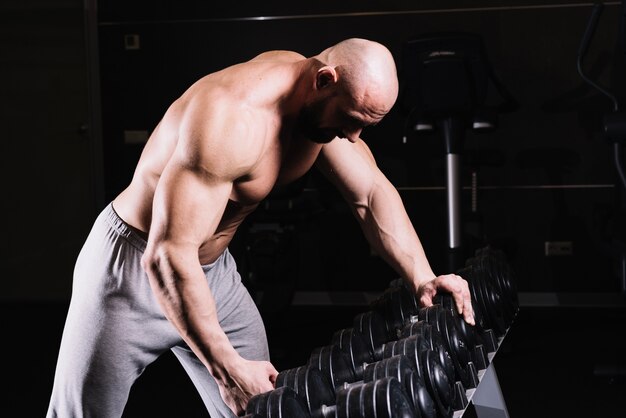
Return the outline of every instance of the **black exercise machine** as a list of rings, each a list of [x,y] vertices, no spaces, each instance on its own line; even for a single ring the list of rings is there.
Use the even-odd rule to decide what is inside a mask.
[[[622,192],[626,192],[626,177],[623,159],[623,148],[626,141],[626,111],[621,110],[616,96],[608,90],[589,78],[583,70],[583,61],[596,30],[597,25],[604,7],[604,3],[595,3],[580,45],[577,60],[577,69],[584,81],[610,99],[613,105],[613,111],[604,116],[602,130],[607,139],[611,142],[613,149],[614,162],[618,178],[623,187]],[[617,273],[619,281],[619,287],[622,294],[626,297],[626,237],[621,236],[614,239],[612,251],[613,255],[617,260]],[[622,52],[626,57],[626,0],[622,0],[621,7],[621,16],[619,24],[619,40]],[[623,204],[619,207],[624,211]]]
[[[448,271],[455,271],[462,267],[461,261],[470,253],[463,248],[461,210],[461,162],[464,146],[465,132],[470,129],[478,132],[496,129],[499,113],[511,111],[517,108],[516,101],[494,73],[487,57],[481,37],[477,34],[461,33],[444,33],[424,36],[407,42],[404,47],[401,76],[402,90],[402,103],[408,111],[404,142],[409,128],[418,133],[438,131],[444,140],[446,156],[446,178],[448,238]],[[490,85],[500,97],[498,104],[490,104],[493,100]]]

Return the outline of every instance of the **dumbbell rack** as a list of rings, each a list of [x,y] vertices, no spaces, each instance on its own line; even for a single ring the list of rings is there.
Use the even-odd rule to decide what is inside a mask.
[[[477,388],[467,389],[465,394],[468,400],[468,404],[473,403],[478,418],[509,418],[509,416],[505,401],[500,386],[493,361],[506,335],[498,339],[498,349],[494,352],[488,354],[489,362],[489,366],[485,369],[478,371],[478,377],[480,382]],[[459,418],[463,416],[468,407],[454,412],[453,418]]]
[[[394,280],[383,294],[369,304],[370,310],[354,317],[354,327],[335,331],[330,345],[315,349],[306,365],[279,373],[276,385],[277,389],[254,397],[248,404],[248,417],[274,418],[288,416],[323,418],[397,417],[419,416],[461,418],[472,402],[479,418],[509,417],[500,388],[493,361],[517,313],[518,305],[514,275],[502,252],[486,248],[476,251],[476,257],[467,260],[466,267],[456,272],[468,280],[477,326],[469,326],[459,315],[452,295],[443,293],[436,296],[431,307],[420,307],[415,294],[402,280]],[[290,414],[283,408],[293,408]]]

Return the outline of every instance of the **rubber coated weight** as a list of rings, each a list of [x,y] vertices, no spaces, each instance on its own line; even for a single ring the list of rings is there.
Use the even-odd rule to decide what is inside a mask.
[[[258,414],[265,418],[308,418],[310,415],[302,400],[293,389],[286,387],[283,387],[252,397],[247,405],[246,413],[251,415]]]
[[[384,291],[382,295],[371,303],[372,308],[380,313],[385,319],[389,339],[397,339],[399,332],[412,315],[416,315],[419,310],[420,306],[416,296],[403,280],[398,279],[391,282],[389,287]]]
[[[304,402],[312,418],[324,418],[323,412],[323,406],[335,405],[335,396],[332,384],[327,377],[318,368],[307,366],[302,366],[297,368],[286,370],[279,373],[276,380],[276,387],[288,387],[294,390]]]
[[[448,378],[447,374],[440,362],[437,354],[429,348],[429,344],[422,335],[416,335],[391,342],[385,344],[383,354],[388,358],[399,355],[405,355],[411,363],[418,375],[426,384],[427,390],[437,406],[437,411],[446,410],[453,410],[454,392],[454,380]],[[454,377],[454,369],[452,369],[452,374]]]
[[[402,332],[402,337],[405,338],[415,335],[421,335],[427,343],[430,350],[434,351],[437,355],[441,365],[445,372],[448,378],[452,383],[456,378],[456,373],[453,361],[445,346],[445,344],[441,335],[432,325],[424,321],[418,321],[406,325]]]
[[[421,352],[423,351],[430,350],[429,346],[425,339],[421,336],[412,336],[410,337],[386,343],[383,347],[383,354],[384,358],[390,358],[399,355],[405,355],[411,363],[412,366],[422,378],[424,369],[421,363]]]
[[[378,380],[360,385],[350,386],[339,390],[337,395],[336,418],[354,418],[358,417],[369,418],[416,418],[406,394],[400,382],[395,377],[387,377]]]
[[[473,264],[474,270],[474,277],[478,284],[478,289],[482,294],[483,301],[485,302],[487,315],[492,328],[499,336],[503,336],[507,327],[503,312],[502,300],[488,276],[479,264]]]
[[[519,307],[513,269],[509,265],[502,251],[491,249],[485,249],[477,254],[473,262],[479,265],[481,269],[485,272],[488,278],[501,298],[504,317],[507,327],[510,325],[517,312]]]
[[[474,308],[478,313],[480,320],[480,325],[486,329],[492,329],[498,337],[504,335],[506,327],[501,311],[501,307],[498,306],[499,300],[496,293],[488,282],[485,280],[483,272],[480,271],[479,267],[468,260],[468,265],[463,270],[462,274],[468,283],[473,302],[475,302]]]
[[[355,333],[353,327],[335,332],[331,340],[331,344],[337,345],[349,360],[355,375],[355,380],[362,380],[364,364],[373,362],[374,360],[363,335]]]
[[[444,293],[439,293],[433,299],[433,303],[441,305],[445,309],[446,309],[451,313],[453,318],[459,319],[457,322],[457,328],[467,343],[469,348],[472,349],[476,346],[483,343],[481,335],[477,331],[476,326],[473,327],[461,318],[457,308],[456,303],[452,295]]]
[[[467,344],[458,330],[456,320],[449,311],[445,309],[440,305],[432,305],[432,306],[420,309],[419,318],[429,323],[442,335],[444,343],[453,361],[457,379],[461,381],[466,388],[476,388],[478,381],[478,377],[474,367],[469,364],[472,360]]]
[[[444,418],[452,417],[453,413],[454,391],[454,386],[452,382],[448,380],[445,372],[442,368],[435,353],[429,350],[421,352],[422,360],[424,367],[424,379],[429,392],[432,396],[439,414],[439,417]]]
[[[378,360],[382,359],[381,347],[385,342],[389,341],[384,318],[378,313],[374,311],[367,311],[354,317],[353,326],[354,334],[362,337],[368,348],[373,359]]]
[[[417,415],[429,417],[433,415],[434,403],[420,374],[422,369],[419,364],[421,351],[430,349],[428,344],[421,336],[401,341],[394,341],[384,345],[383,354],[384,359],[378,362],[361,365],[361,380],[368,382],[384,377],[391,376],[396,377],[405,387],[406,392]],[[318,358],[318,363],[323,365],[332,362],[331,350],[324,348],[316,350],[315,354]],[[353,335],[347,330],[341,330],[334,335],[334,340],[342,340],[358,338]],[[338,365],[322,366],[328,369],[334,369],[337,375],[346,375],[337,370]],[[348,353],[348,358],[357,358],[360,354],[354,353]],[[345,346],[355,350],[357,345],[351,344]],[[411,355],[410,360],[404,353]],[[454,377],[454,366],[451,371]],[[402,353],[400,356],[395,353]],[[443,347],[443,341],[440,346]]]
[[[472,360],[478,370],[485,369],[489,363],[489,359],[487,354],[489,351],[485,343],[483,336],[484,332],[478,325],[472,326],[467,323],[459,314],[453,297],[449,294],[438,294],[433,301],[449,311],[456,324],[456,327],[462,338],[466,343]],[[496,351],[494,347],[491,351]]]
[[[335,389],[346,383],[351,383],[357,380],[348,359],[336,345],[330,345],[315,349],[312,353],[309,361],[309,365],[318,368],[323,374],[327,376],[332,383]]]
[[[404,387],[415,413],[417,417],[426,418],[436,418],[436,410],[434,402],[427,389],[423,380],[413,367],[409,359],[404,355],[397,355],[376,363],[369,365],[365,368],[365,374],[364,379],[366,382],[373,381],[386,377],[395,377]]]

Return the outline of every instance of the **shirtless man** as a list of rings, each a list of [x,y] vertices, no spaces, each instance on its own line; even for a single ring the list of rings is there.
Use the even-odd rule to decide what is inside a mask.
[[[172,349],[193,381],[212,418],[242,413],[250,396],[272,389],[277,372],[271,364],[262,319],[240,279],[227,248],[238,226],[275,187],[294,181],[315,165],[336,185],[351,206],[370,244],[412,287],[425,307],[439,289],[452,293],[465,320],[473,325],[473,313],[467,283],[457,275],[434,275],[397,192],[376,165],[371,152],[359,136],[364,127],[378,123],[393,106],[399,89],[393,56],[382,44],[360,39],[348,39],[309,59],[295,52],[273,51],[207,76],[195,83],[169,108],[146,145],[130,185],[100,214],[77,260],[72,299],[61,345],[48,417],[100,416],[109,418],[121,415],[131,386],[141,372],[165,350]]]

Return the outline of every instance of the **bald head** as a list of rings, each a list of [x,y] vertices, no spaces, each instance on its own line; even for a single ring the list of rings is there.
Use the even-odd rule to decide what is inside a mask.
[[[394,104],[398,94],[398,83],[396,67],[393,57],[389,50],[380,43],[358,38],[350,38],[328,48],[315,57],[325,65],[334,67],[337,73],[339,82],[351,96],[358,100],[366,100],[374,105],[382,113],[387,113]]]

